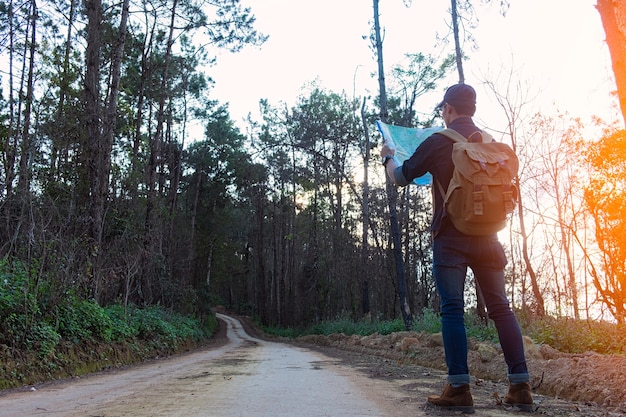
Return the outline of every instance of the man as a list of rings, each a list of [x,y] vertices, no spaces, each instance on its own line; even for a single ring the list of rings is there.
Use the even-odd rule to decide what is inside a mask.
[[[504,270],[507,261],[502,247],[496,235],[482,236],[465,235],[457,230],[446,216],[443,198],[436,185],[438,181],[446,189],[453,174],[452,150],[454,141],[436,132],[428,138],[416,149],[414,154],[399,167],[392,158],[395,150],[384,144],[380,152],[387,174],[396,186],[406,186],[414,179],[430,172],[433,177],[434,212],[431,225],[433,236],[433,275],[441,300],[441,315],[443,342],[448,370],[447,382],[440,396],[428,396],[428,403],[432,406],[474,413],[473,400],[470,390],[470,378],[467,360],[468,349],[464,319],[464,289],[467,267],[471,268],[485,301],[489,316],[495,322],[508,370],[509,387],[505,403],[527,411],[532,410],[533,403],[520,328],[505,293]],[[468,138],[481,130],[472,121],[476,108],[476,91],[468,84],[457,84],[448,88],[439,106],[446,126]]]

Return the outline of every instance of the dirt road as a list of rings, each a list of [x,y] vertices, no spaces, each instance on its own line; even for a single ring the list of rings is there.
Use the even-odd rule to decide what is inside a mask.
[[[375,389],[373,381],[353,370],[340,366],[338,360],[323,356],[307,349],[255,339],[244,332],[241,323],[231,317],[219,315],[228,325],[227,335],[229,340],[224,346],[192,353],[123,370],[98,374],[44,386],[32,391],[11,393],[0,396],[0,416],[7,416],[204,416],[302,416],[383,416],[388,414],[385,404],[391,401]]]
[[[380,359],[340,352],[323,354],[314,349],[258,339],[247,334],[239,321],[229,316],[218,315],[227,325],[228,342],[218,346],[128,368],[45,385],[31,391],[6,392],[0,395],[0,416],[95,416],[102,417],[125,416],[169,416],[261,417],[280,416],[317,417],[370,416],[387,417],[460,415],[456,413],[430,409],[424,405],[426,396],[439,390],[444,377],[441,371],[418,367],[406,367],[387,362],[378,367]],[[490,393],[506,389],[493,383],[483,382],[473,389],[478,416],[511,416],[511,413],[496,405]],[[548,399],[549,405],[538,414],[557,416],[610,415],[602,413],[589,414],[590,409],[582,410],[570,404]],[[353,355],[347,361],[345,355]]]

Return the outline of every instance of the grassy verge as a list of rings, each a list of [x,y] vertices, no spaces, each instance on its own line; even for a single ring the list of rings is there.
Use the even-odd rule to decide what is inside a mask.
[[[538,344],[547,344],[562,352],[569,353],[576,353],[595,352],[601,354],[609,354],[626,355],[626,326],[612,323],[586,320],[575,321],[570,318],[530,317],[520,314],[519,319],[523,334],[529,336]],[[341,333],[348,335],[355,335],[366,336],[376,333],[383,334],[406,330],[402,319],[390,320],[361,320],[357,321],[347,318],[339,318],[335,320],[325,321],[308,327],[298,328],[262,327],[265,332],[273,335],[291,338],[306,335],[327,335]],[[474,314],[468,312],[465,319],[468,337],[480,340],[498,343],[497,331],[492,321],[486,324]],[[412,330],[417,332],[436,333],[441,331],[440,316],[431,310],[425,310],[421,316],[414,318]]]
[[[93,302],[83,300],[76,303],[73,308],[65,306],[66,311],[57,315],[58,323],[53,325],[45,321],[36,321],[24,328],[21,337],[13,332],[9,340],[4,332],[0,341],[0,389],[14,388],[72,376],[78,376],[110,368],[115,368],[153,358],[166,356],[185,351],[195,347],[212,336],[217,328],[217,320],[213,314],[202,321],[167,311],[159,307],[140,308],[115,305],[104,308]]]
[[[0,266],[0,389],[12,388],[70,376],[77,376],[107,368],[120,366],[159,356],[165,356],[191,348],[212,336],[217,327],[217,321],[214,315],[208,315],[202,320],[172,312],[158,306],[140,308],[133,306],[117,304],[103,307],[93,300],[89,300],[76,295],[73,288],[62,288],[39,276],[37,270],[32,270],[22,263],[1,258]]]

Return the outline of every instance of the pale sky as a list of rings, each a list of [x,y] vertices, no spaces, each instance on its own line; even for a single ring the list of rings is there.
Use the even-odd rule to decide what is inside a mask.
[[[467,45],[466,53],[470,58],[464,65],[466,82],[475,86],[478,92],[478,115],[485,124],[497,124],[502,117],[492,105],[493,100],[480,84],[486,78],[513,79],[529,85],[536,109],[547,113],[559,110],[586,119],[595,114],[611,119],[616,113],[610,110],[612,103],[611,92],[615,89],[608,50],[599,14],[594,7],[596,0],[510,0],[511,6],[504,18],[499,11],[499,0],[492,0],[493,5],[483,6],[481,1],[475,1],[478,18],[477,27],[471,30],[479,49],[473,52]],[[258,115],[258,99],[267,98],[272,105],[293,104],[304,85],[316,79],[325,89],[360,96],[377,94],[376,65],[367,40],[373,15],[372,0],[242,0],[242,4],[250,7],[257,19],[256,28],[271,38],[260,48],[248,47],[236,54],[219,53],[217,65],[207,70],[216,82],[214,96],[223,103],[228,102],[232,118],[242,127],[241,121],[247,114]],[[384,30],[383,54],[387,79],[393,65],[400,63],[405,53],[446,54],[454,51],[451,43],[446,50],[435,48],[437,34],[442,36],[448,34],[450,0],[426,1],[381,0],[379,4],[380,22]],[[417,103],[417,110],[428,114],[441,98],[444,88],[458,81],[456,70],[441,86],[440,90]]]

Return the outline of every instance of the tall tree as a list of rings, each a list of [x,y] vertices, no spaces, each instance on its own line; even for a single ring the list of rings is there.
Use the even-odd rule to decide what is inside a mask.
[[[450,12],[452,23],[452,35],[454,40],[455,58],[458,75],[458,83],[465,83],[465,72],[463,66],[463,62],[466,57],[465,51],[462,45],[464,41],[471,41],[475,49],[477,47],[471,33],[468,29],[474,28],[476,19],[474,7],[471,0],[451,0]],[[509,0],[498,0],[501,14],[505,15],[509,6]],[[490,3],[494,0],[483,0],[484,3]]]
[[[78,77],[78,71],[74,70],[76,57],[73,50],[76,25],[76,20],[78,13],[79,0],[70,0],[69,5],[59,4],[59,8],[69,6],[66,16],[66,31],[65,42],[57,48],[58,52],[51,54],[59,57],[60,74],[50,76],[51,80],[58,79],[58,100],[55,104],[56,108],[54,119],[50,122],[49,133],[51,139],[49,170],[48,179],[53,182],[61,182],[72,176],[68,171],[73,171],[70,156],[70,146],[79,142],[76,138],[77,128],[81,124],[76,122],[74,101],[77,93],[72,85]]]
[[[369,315],[371,310],[370,287],[369,258],[369,229],[370,221],[369,200],[370,196],[369,177],[369,163],[371,151],[370,142],[370,137],[368,125],[368,119],[366,115],[366,98],[363,98],[361,109],[361,118],[364,133],[361,151],[363,162],[363,180],[362,203],[362,229],[361,252],[361,274],[362,278],[361,297],[361,306],[363,315]]]
[[[465,79],[463,65],[463,61],[464,55],[461,46],[459,31],[459,15],[457,5],[457,0],[451,0],[451,13],[453,33],[455,49],[456,64],[459,77],[459,83],[465,83]]]
[[[31,129],[35,82],[34,77],[37,40],[37,28],[38,10],[36,0],[29,1],[29,12],[30,18],[28,22],[29,40],[24,44],[27,48],[28,63],[27,67],[26,94],[24,114],[24,121],[21,134],[21,152],[19,165],[18,186],[21,195],[25,197],[29,190],[31,175],[30,169],[31,149]]]
[[[411,328],[413,319],[408,301],[406,282],[399,223],[397,213],[397,190],[393,185],[386,175],[386,190],[388,199],[389,215],[395,265],[401,314],[407,330]],[[387,98],[383,58],[383,47],[380,27],[379,0],[373,0],[374,20],[374,43],[378,68],[380,117],[381,121],[386,122],[388,117]]]
[[[91,213],[93,250],[91,252],[92,257],[91,262],[98,269],[94,273],[94,297],[98,299],[102,276],[99,268],[102,242],[102,232],[106,206],[109,196],[112,152],[118,118],[117,109],[124,48],[126,40],[127,24],[129,13],[129,0],[123,0],[121,7],[121,17],[116,39],[112,48],[112,55],[110,61],[110,81],[108,87],[108,95],[105,101],[102,120],[101,131],[96,137],[99,142],[96,146],[90,146],[90,150],[98,148],[96,153],[92,154],[89,165],[94,167],[94,178],[91,191],[91,202],[92,206]],[[89,129],[93,132],[94,127]]]
[[[543,221],[549,224],[554,223],[553,232],[547,232],[547,237],[541,240],[549,241],[548,248],[552,259],[557,296],[554,302],[560,313],[565,310],[562,304],[566,305],[568,315],[573,313],[575,319],[580,319],[578,286],[574,245],[581,215],[580,190],[578,183],[580,165],[572,163],[576,158],[577,153],[574,144],[583,128],[579,121],[570,121],[571,125],[563,128],[561,119],[536,115],[531,124],[537,132],[536,142],[531,145],[526,143],[526,147],[532,146],[534,155],[541,155],[541,158],[533,158],[533,179],[539,181],[536,188],[540,191],[537,211],[543,214]],[[563,279],[563,289],[558,288],[561,275]]]
[[[598,292],[601,300],[611,313],[618,323],[626,323],[626,139],[626,131],[621,130],[590,145],[586,154],[590,169],[591,178],[585,190],[585,202],[594,220],[596,240],[602,253],[600,261],[600,268],[591,270],[594,285]]]
[[[522,109],[526,104],[526,96],[528,92],[520,82],[513,87],[509,86],[505,86],[506,94],[499,93],[499,90],[495,80],[489,80],[486,84],[494,94],[498,104],[501,107],[506,118],[505,134],[509,137],[513,150],[519,153],[518,144],[519,139],[518,131],[522,125]],[[530,234],[527,229],[525,213],[524,196],[524,192],[518,192],[517,215],[521,239],[522,241],[522,253],[524,260],[525,268],[530,277],[532,290],[535,301],[535,313],[541,316],[545,316],[545,302],[539,284],[539,278],[531,259],[529,246]],[[522,185],[520,178],[525,174],[522,167],[522,172],[516,179],[518,190],[521,190]],[[516,98],[511,95],[513,91],[516,91]],[[513,77],[508,77],[509,84]]]
[[[103,7],[101,0],[85,0],[85,7],[88,19],[87,30],[86,69],[84,92],[85,108],[85,125],[87,140],[85,164],[87,168],[89,186],[83,201],[89,208],[89,220],[90,228],[88,250],[90,270],[88,274],[92,280],[91,285],[92,295],[98,298],[101,277],[99,266],[99,260],[101,253],[105,206],[109,196],[112,147],[116,131],[118,96],[129,11],[127,0],[122,3],[121,17],[116,39],[112,48],[112,54],[110,62],[110,81],[107,87],[108,95],[103,106],[101,95],[101,61],[104,50],[103,39],[104,34]]]
[[[88,207],[89,225],[89,240],[86,244],[91,267],[86,273],[91,280],[98,272],[93,261],[97,258],[98,248],[98,241],[102,233],[102,219],[103,201],[101,201],[100,187],[103,180],[104,171],[101,163],[104,151],[102,147],[101,104],[100,100],[102,40],[102,0],[85,0],[85,8],[87,16],[87,32],[86,67],[84,83],[85,123],[86,146],[85,153],[85,164],[87,168],[87,181],[88,187],[84,188],[85,193],[82,197],[81,203]]]
[[[433,123],[433,117],[423,121],[418,118],[415,109],[416,102],[419,97],[435,89],[438,81],[444,77],[454,66],[455,61],[453,56],[449,56],[439,63],[431,56],[417,53],[415,54],[406,54],[406,64],[393,66],[391,73],[390,92],[388,101],[389,115],[388,122],[406,127],[429,126]],[[431,286],[427,282],[431,275],[425,276],[421,267],[429,262],[428,250],[422,250],[431,242],[431,232],[427,221],[424,221],[424,213],[432,213],[429,199],[423,197],[423,190],[413,191],[414,187],[406,187],[402,190],[399,209],[404,231],[404,264],[406,276],[416,278],[407,281],[407,293],[417,300],[416,305],[420,307],[418,313],[427,306]],[[414,205],[412,199],[416,200]]]
[[[266,204],[262,191],[266,185],[266,172],[263,166],[251,162],[246,147],[248,143],[230,118],[226,106],[207,103],[205,111],[207,122],[204,139],[190,144],[184,156],[184,174],[181,183],[181,204],[185,209],[180,215],[181,220],[177,223],[186,226],[173,230],[173,239],[184,246],[184,250],[176,252],[185,264],[189,263],[188,274],[176,276],[179,281],[188,277],[195,292],[204,303],[212,302],[207,298],[209,293],[219,296],[234,308],[245,306],[247,313],[255,313],[247,308],[261,308],[262,319],[266,320],[266,299],[258,294],[264,281],[257,279],[253,258],[263,252],[263,245],[258,238],[255,220],[259,211],[265,214]]]
[[[150,304],[155,301],[149,291],[153,277],[154,259],[161,257],[161,243],[164,236],[157,231],[157,224],[161,223],[156,213],[160,211],[157,178],[158,167],[161,163],[160,159],[166,119],[166,106],[170,97],[171,74],[169,70],[172,59],[172,49],[174,45],[174,37],[176,32],[179,0],[173,0],[171,8],[167,35],[165,43],[166,47],[163,53],[163,63],[159,77],[159,93],[157,103],[156,125],[154,135],[150,135],[149,146],[149,155],[147,169],[147,191],[144,238],[144,258],[142,276],[142,285],[146,300]]]
[[[606,36],[606,41],[611,55],[613,70],[617,87],[617,91],[621,110],[624,121],[626,124],[626,3],[618,0],[598,0],[596,6],[601,18]]]
[[[10,0],[3,9],[3,23],[0,27],[3,37],[7,38],[9,44],[7,49],[8,59],[8,126],[2,149],[3,153],[2,164],[4,179],[3,195],[12,195],[18,170],[16,164],[20,157],[19,149],[24,132],[22,126],[22,112],[25,96],[24,87],[27,82],[27,75],[34,62],[29,66],[29,51],[37,46],[28,41],[30,34],[36,33],[36,21],[38,17],[32,7],[37,6],[35,2],[15,2]],[[23,180],[25,185],[28,182]]]

